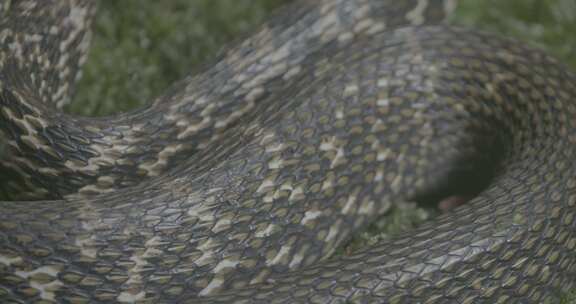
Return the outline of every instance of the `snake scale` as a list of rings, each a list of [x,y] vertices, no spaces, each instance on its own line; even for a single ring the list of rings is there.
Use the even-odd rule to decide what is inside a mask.
[[[0,1],[0,126],[8,147],[1,168],[18,176],[30,190],[23,197],[29,201],[0,201],[0,298],[3,303],[92,303],[96,302],[195,303],[539,303],[556,300],[576,283],[576,133],[576,75],[542,51],[494,35],[442,24],[456,2],[435,0],[337,0],[297,1],[282,9],[255,34],[222,52],[212,65],[181,80],[146,107],[112,117],[84,118],[64,114],[58,109],[69,100],[88,48],[90,22],[95,11],[93,2],[85,0]],[[473,176],[490,164],[490,179],[469,203],[390,240],[345,257],[328,258],[350,236],[393,206],[442,190],[465,173]],[[18,183],[3,185],[16,195]]]

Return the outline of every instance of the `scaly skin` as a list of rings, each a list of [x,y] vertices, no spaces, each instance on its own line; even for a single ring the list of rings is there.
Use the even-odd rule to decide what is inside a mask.
[[[200,74],[191,75],[175,84],[164,94],[158,97],[147,107],[128,113],[101,119],[80,118],[62,114],[57,108],[49,105],[63,104],[67,101],[79,64],[83,62],[87,48],[90,20],[93,13],[93,2],[80,0],[72,3],[73,10],[69,10],[67,3],[56,1],[32,1],[10,5],[2,26],[5,32],[2,54],[7,58],[2,79],[8,89],[1,101],[0,119],[8,147],[0,166],[3,172],[15,175],[11,183],[3,185],[5,192],[18,199],[58,198],[74,196],[88,196],[134,185],[150,177],[157,176],[174,167],[179,167],[182,161],[220,140],[226,131],[236,127],[240,120],[261,104],[266,98],[291,85],[293,79],[301,78],[307,69],[301,65],[319,49],[349,43],[356,36],[369,36],[388,28],[423,21],[418,17],[407,18],[403,13],[417,4],[415,0],[402,2],[366,0],[342,1],[302,1],[285,8],[251,37],[224,52],[219,60]],[[444,18],[442,1],[420,12],[431,22],[437,22]],[[34,80],[21,79],[21,75],[36,75]],[[13,49],[24,49],[24,56]],[[36,71],[42,68],[46,69],[40,75]]]
[[[0,296],[15,300],[94,301],[291,303],[295,302],[480,303],[541,303],[573,287],[576,263],[574,207],[576,200],[575,155],[576,76],[542,52],[505,39],[454,27],[430,25],[343,35],[303,57],[294,71],[265,83],[266,94],[220,136],[164,174],[146,179],[137,185],[87,198],[79,196],[57,201],[0,202]],[[488,164],[493,177],[485,189],[468,204],[419,228],[349,257],[329,260],[330,254],[353,234],[391,206],[443,189],[452,179],[482,171]],[[417,1],[418,5],[393,16],[419,23],[429,18],[419,18],[427,1]],[[223,56],[226,67],[243,59]],[[5,96],[18,86],[3,86]],[[270,65],[262,69],[266,75],[274,70]],[[291,20],[277,17],[280,24]]]

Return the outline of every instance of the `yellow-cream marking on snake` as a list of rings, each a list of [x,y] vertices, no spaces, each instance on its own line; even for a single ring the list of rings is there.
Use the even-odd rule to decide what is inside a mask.
[[[48,300],[55,300],[54,291],[58,289],[64,285],[61,281],[57,279],[59,269],[49,266],[42,266],[30,271],[20,271],[16,272],[16,274],[31,281],[31,287],[32,287],[40,291],[40,298]]]
[[[1,255],[0,256],[0,263],[2,263],[7,266],[9,266],[13,264],[21,263],[22,262],[22,258],[20,257],[12,257]]]
[[[290,70],[286,71],[287,67],[285,60],[289,53],[289,49],[293,47],[291,40],[271,53],[271,49],[261,48],[251,57],[237,57],[233,54],[229,54],[230,58],[235,61],[241,61],[246,63],[235,62],[234,67],[244,68],[252,62],[264,62],[272,65],[263,70],[250,80],[246,81],[248,78],[247,74],[239,73],[231,80],[238,83],[243,83],[242,88],[249,93],[244,93],[247,104],[244,108],[232,114],[228,119],[215,122],[215,128],[225,128],[254,107],[254,104],[264,91],[260,85],[266,81],[280,75],[287,81],[296,76],[302,69],[298,64],[291,63]],[[330,17],[321,19],[309,29],[310,33],[322,33],[322,40],[326,41],[331,40],[336,33],[331,33],[330,29],[335,30],[338,20],[332,11],[335,4],[327,2],[322,4],[321,11]],[[357,26],[356,31],[360,32],[364,30],[375,33],[385,28],[382,23],[372,21],[368,18],[364,18],[369,12],[369,5],[364,5],[355,10],[355,17],[361,20]],[[210,118],[206,116],[199,124],[189,124],[185,117],[176,120],[176,125],[186,126],[184,131],[179,134],[179,138],[184,138],[196,133],[208,127],[213,123]],[[271,39],[270,32],[263,30],[254,40],[265,41]],[[170,106],[171,109],[177,109],[191,100],[186,98],[179,102]],[[201,97],[199,98],[192,98],[200,105],[206,102],[206,98]],[[187,90],[192,92],[192,88],[188,87]],[[234,94],[239,94],[244,91],[238,91]],[[177,113],[173,118],[178,117]]]

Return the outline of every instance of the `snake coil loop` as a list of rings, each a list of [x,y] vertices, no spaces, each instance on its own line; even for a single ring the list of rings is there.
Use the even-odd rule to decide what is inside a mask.
[[[93,1],[26,0],[0,2],[0,129],[7,142],[7,157],[0,162],[1,169],[18,174],[30,190],[25,199],[44,197],[42,201],[0,201],[0,299],[14,302],[287,303],[301,302],[340,303],[537,303],[554,299],[574,286],[576,271],[576,161],[576,75],[541,51],[493,35],[441,24],[455,3],[447,0],[335,0],[301,1],[289,5],[245,41],[224,51],[213,65],[182,80],[141,110],[106,118],[81,118],[61,113],[59,108],[68,101],[88,48],[90,21],[95,12]],[[474,175],[486,164],[490,165],[492,178],[471,202],[414,230],[350,256],[328,259],[336,248],[392,206],[437,191],[458,177],[464,165]]]

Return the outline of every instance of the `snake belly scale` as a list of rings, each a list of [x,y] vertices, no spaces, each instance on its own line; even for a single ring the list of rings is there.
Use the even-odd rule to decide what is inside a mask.
[[[251,37],[224,51],[212,66],[179,82],[145,108],[108,118],[80,118],[61,113],[58,108],[68,101],[88,46],[90,21],[95,11],[92,1],[5,1],[0,4],[0,126],[8,148],[1,166],[28,181],[27,188],[40,189],[22,197],[44,201],[0,201],[0,300],[21,303],[34,302],[253,303],[373,303],[538,303],[556,300],[576,282],[576,177],[576,105],[576,75],[541,51],[494,35],[441,24],[456,3],[436,0],[392,1],[382,0],[298,1],[284,8]],[[495,169],[489,183],[471,202],[414,230],[350,256],[329,259],[336,248],[389,207],[432,192],[457,176],[460,167],[488,160]]]

